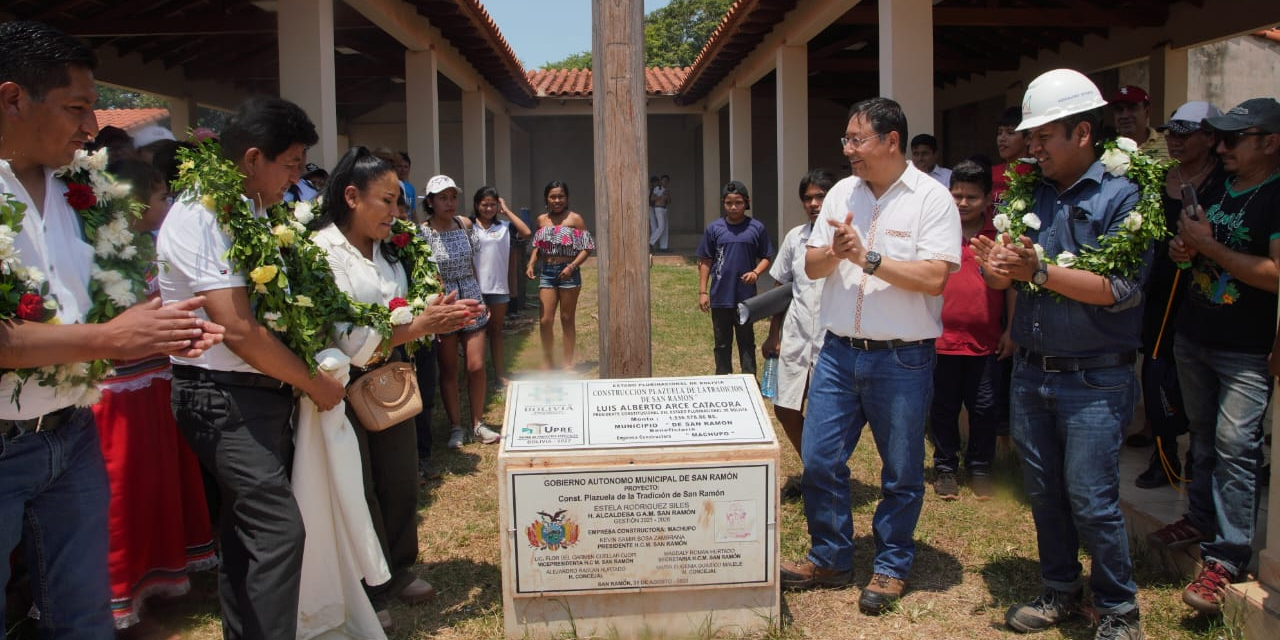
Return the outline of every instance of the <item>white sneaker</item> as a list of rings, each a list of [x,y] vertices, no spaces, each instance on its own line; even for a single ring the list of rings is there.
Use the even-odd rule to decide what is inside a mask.
[[[500,440],[501,435],[482,423],[477,423],[473,429],[474,438],[485,444],[494,444]]]
[[[464,429],[459,425],[454,425],[451,429],[450,437],[447,444],[447,448],[456,450],[462,448],[466,443],[467,435]]]

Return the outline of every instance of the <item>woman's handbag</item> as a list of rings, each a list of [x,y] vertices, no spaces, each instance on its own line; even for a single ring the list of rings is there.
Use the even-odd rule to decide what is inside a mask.
[[[378,432],[412,418],[422,412],[423,408],[415,371],[412,364],[405,362],[393,362],[368,372],[349,386],[347,393],[347,400],[362,426],[369,431]]]

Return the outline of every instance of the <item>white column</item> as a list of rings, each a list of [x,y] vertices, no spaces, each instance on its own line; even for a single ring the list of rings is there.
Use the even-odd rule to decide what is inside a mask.
[[[189,97],[167,97],[170,115],[170,130],[178,141],[187,140],[189,131],[197,126],[197,103]]]
[[[324,167],[333,167],[338,160],[337,137],[336,95],[334,73],[333,0],[280,0],[278,12],[278,35],[280,95],[302,107],[316,126],[319,137],[317,144],[309,151],[308,160]]]
[[[513,206],[512,193],[513,179],[512,136],[511,116],[504,112],[494,113],[494,159],[495,175],[493,179],[494,185],[507,201],[509,206]],[[513,211],[518,213],[518,206]]]
[[[790,228],[807,221],[807,216],[797,201],[796,191],[800,181],[808,171],[808,93],[807,46],[792,46],[784,45],[777,48],[776,87],[777,118],[776,122],[778,181],[778,220],[774,230],[779,243]]]
[[[1259,555],[1259,564],[1258,581],[1273,591],[1280,591],[1280,473],[1274,472],[1274,466],[1280,459],[1280,446],[1274,436],[1271,447],[1271,457],[1273,468],[1269,480],[1269,494],[1267,506],[1266,538]],[[1273,400],[1271,404],[1271,422],[1274,431],[1275,425],[1280,424],[1277,420],[1280,416],[1280,410],[1275,409],[1277,403]],[[1280,385],[1273,389],[1273,399],[1280,391]]]
[[[410,179],[420,193],[427,180],[440,172],[438,70],[436,56],[433,50],[405,51],[406,69],[406,146],[412,160]]]
[[[735,87],[730,90],[729,110],[730,108],[729,127],[730,180],[742,181],[749,189],[753,187],[752,170],[751,87],[746,87]],[[720,185],[716,185],[717,197]],[[716,211],[720,209],[717,204]]]
[[[1186,48],[1174,49],[1166,43],[1153,51],[1149,59],[1150,81],[1149,94],[1151,98],[1150,113],[1150,122],[1153,126],[1166,122],[1173,111],[1186,102],[1188,98],[1188,56]]]
[[[704,226],[719,217],[719,193],[721,186],[720,165],[721,161],[720,152],[720,118],[718,109],[702,113],[703,194],[704,192],[703,207]]]
[[[461,99],[463,133],[462,137],[464,174],[462,178],[462,192],[461,197],[488,183],[487,168],[485,160],[486,146],[486,111],[484,94],[478,90],[463,90]]]
[[[932,133],[934,129],[933,37],[932,0],[894,0],[878,2],[879,30],[879,56],[880,96],[892,98],[902,105],[907,118],[909,137],[922,133]]]

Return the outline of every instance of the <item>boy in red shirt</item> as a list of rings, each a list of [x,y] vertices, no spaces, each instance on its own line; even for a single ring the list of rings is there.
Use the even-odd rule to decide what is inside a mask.
[[[987,287],[972,253],[964,242],[960,270],[951,274],[944,288],[943,333],[936,343],[937,358],[929,434],[934,447],[935,493],[946,501],[958,498],[958,475],[960,463],[961,437],[958,420],[962,404],[969,412],[969,437],[963,461],[974,493],[980,498],[990,497],[993,490],[990,473],[995,447],[1000,398],[997,359],[1006,357],[1013,352],[1013,345],[1004,329],[1005,293]],[[992,182],[990,168],[968,159],[953,167],[950,189],[960,215],[965,240],[979,234],[995,238],[995,230],[990,224]]]

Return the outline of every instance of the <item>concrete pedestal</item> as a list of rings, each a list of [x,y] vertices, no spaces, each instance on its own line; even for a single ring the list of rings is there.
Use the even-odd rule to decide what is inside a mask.
[[[498,462],[503,539],[502,553],[505,632],[508,638],[550,638],[572,631],[582,637],[681,638],[717,631],[743,633],[778,624],[780,600],[778,574],[778,445],[753,376],[572,381],[519,381],[509,387],[503,443]]]

